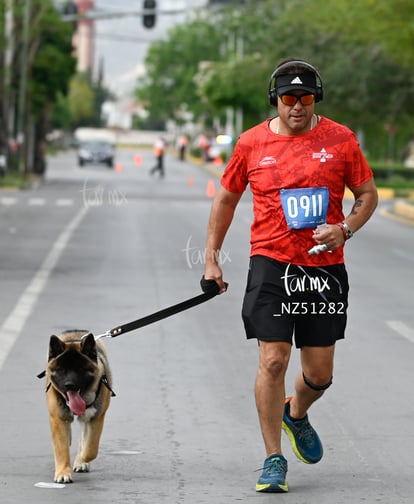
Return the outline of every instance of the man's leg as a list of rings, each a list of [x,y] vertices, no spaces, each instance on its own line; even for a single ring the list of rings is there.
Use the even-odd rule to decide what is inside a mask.
[[[289,438],[293,449],[298,458],[306,463],[313,464],[319,462],[323,455],[323,447],[321,442],[317,433],[310,423],[308,418],[307,411],[312,404],[323,395],[324,391],[331,385],[332,381],[333,362],[334,352],[334,345],[327,347],[303,347],[301,353],[302,371],[296,379],[295,386],[295,395],[286,401],[283,419],[283,427]]]
[[[285,376],[289,361],[291,352],[291,344],[283,342],[267,342],[261,341],[259,346],[260,354],[260,360],[255,387],[255,393],[256,403],[259,419],[267,456],[274,454],[282,454],[281,445],[281,432],[285,398]]]
[[[328,388],[332,378],[333,372],[335,345],[325,347],[301,347],[301,354],[302,372],[298,374],[295,383],[295,394],[290,402],[290,413],[291,417],[299,419],[303,418],[312,404],[323,395],[325,389],[324,387]],[[305,384],[304,376],[308,382]]]
[[[291,351],[291,344],[280,342],[266,342],[260,341],[260,362],[256,380],[255,392],[257,409],[267,456],[264,462],[263,471],[256,485],[256,492],[288,492],[288,485],[286,477],[288,467],[287,460],[283,457],[281,447],[281,433],[285,394],[285,386],[284,382]]]
[[[160,156],[159,161],[159,170],[161,179],[163,176],[164,178],[165,173],[164,172],[164,161],[163,156]]]

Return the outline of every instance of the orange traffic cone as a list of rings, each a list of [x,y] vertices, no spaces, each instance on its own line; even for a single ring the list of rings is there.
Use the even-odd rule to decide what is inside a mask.
[[[135,166],[137,166],[138,167],[142,165],[142,159],[141,155],[137,153],[137,154],[134,155],[134,162]]]
[[[115,167],[115,171],[119,173],[123,171],[123,165],[120,163],[116,163]]]
[[[187,180],[187,184],[190,188],[191,187],[194,185],[194,178],[191,176],[189,176]]]
[[[209,198],[214,198],[216,191],[215,183],[214,180],[209,180],[207,186],[206,192],[206,196]]]

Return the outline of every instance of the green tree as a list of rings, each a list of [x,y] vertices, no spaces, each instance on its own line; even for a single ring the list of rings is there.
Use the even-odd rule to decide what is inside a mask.
[[[72,37],[73,27],[61,20],[51,0],[15,0],[11,2],[0,0],[0,49],[1,47],[0,68],[2,77],[0,117],[0,149],[4,152],[8,152],[9,141],[17,134],[23,134],[24,141],[15,159],[23,161],[24,171],[30,170],[36,173],[43,173],[45,169],[45,136],[47,132],[51,110],[60,93],[66,93],[69,79],[75,68],[75,62],[71,55],[72,51]],[[28,151],[27,145],[34,144],[34,148]],[[5,19],[9,20],[6,27]],[[22,127],[24,131],[17,131]]]
[[[155,118],[165,120],[172,118],[179,120],[183,110],[192,113],[197,117],[206,114],[206,110],[196,94],[196,85],[193,77],[197,73],[200,63],[214,59],[220,58],[220,50],[222,43],[222,38],[219,27],[215,26],[213,19],[206,21],[199,18],[184,25],[176,26],[170,31],[167,40],[154,41],[149,50],[145,62],[147,71],[146,76],[140,79],[136,92],[137,98],[146,105],[150,115]]]
[[[414,110],[414,78],[411,68],[414,61],[412,48],[414,41],[414,3],[403,0],[361,0],[355,3],[348,0],[299,0],[288,4],[279,20],[283,25],[288,26],[299,42],[303,33],[310,41],[302,52],[292,51],[318,63],[323,72],[327,98],[320,108],[328,115],[349,125],[352,129],[364,132],[367,151],[374,157],[393,157],[401,151],[413,134],[412,117]],[[395,142],[395,153],[390,150],[390,141]],[[389,138],[396,133],[396,138]]]
[[[33,172],[40,174],[44,173],[46,166],[45,160],[46,154],[46,145],[45,138],[50,126],[50,120],[53,107],[59,100],[61,96],[67,93],[69,80],[75,70],[75,61],[72,55],[72,26],[61,21],[59,16],[51,3],[38,1],[35,5],[34,29],[32,34],[33,40],[31,48],[33,61],[30,70],[30,77],[28,87],[29,104],[28,109],[34,116],[34,127],[35,135],[33,164],[32,168]]]
[[[68,97],[70,113],[73,127],[88,125],[93,123],[95,112],[94,108],[95,94],[88,75],[84,73],[78,73],[70,80],[69,93]]]
[[[72,130],[80,126],[103,127],[102,106],[105,101],[114,99],[114,94],[103,85],[103,68],[101,64],[98,77],[96,81],[92,80],[89,72],[80,72],[73,75],[67,83],[68,91],[66,94],[59,93],[54,107],[52,119],[54,127],[59,129]]]
[[[268,115],[276,113],[267,106],[267,82],[278,61],[287,56],[308,59],[319,67],[322,74],[326,98],[318,107],[318,111],[346,124],[356,131],[364,134],[366,148],[374,157],[388,157],[393,154],[390,150],[390,135],[396,131],[396,152],[412,135],[412,116],[414,112],[414,81],[409,62],[413,60],[412,37],[414,6],[400,0],[362,0],[356,3],[349,0],[326,1],[316,0],[269,0],[262,2],[247,2],[236,11],[231,8],[220,9],[209,19],[198,19],[196,25],[191,22],[176,28],[165,40],[152,46],[146,61],[148,74],[139,84],[137,93],[147,105],[152,115],[175,117],[174,113],[184,101],[197,120],[222,114],[229,107],[242,107],[244,114],[244,128]],[[214,35],[214,42],[206,52],[198,51],[198,33]],[[190,54],[191,64],[182,65],[183,54]]]
[[[323,33],[338,33],[343,41],[349,41],[366,46],[377,46],[382,49],[389,59],[406,68],[414,66],[414,54],[412,50],[414,46],[414,3],[406,0],[360,0],[356,2],[349,0],[301,0],[289,3],[289,19],[295,26],[299,26],[305,19]]]
[[[7,87],[7,83],[6,56],[7,49],[6,44],[6,11],[4,2],[0,2],[0,54],[4,56],[0,58],[0,74],[3,78],[0,79],[0,96],[3,97],[0,104],[0,155],[3,161],[7,148],[7,125],[8,103],[7,99],[5,99],[7,92],[5,88]],[[4,166],[0,166],[0,174],[2,174],[5,168]]]
[[[54,104],[51,117],[50,124],[51,129],[55,129],[67,131],[70,131],[72,127],[72,119],[68,97],[62,93],[58,93],[55,104]]]

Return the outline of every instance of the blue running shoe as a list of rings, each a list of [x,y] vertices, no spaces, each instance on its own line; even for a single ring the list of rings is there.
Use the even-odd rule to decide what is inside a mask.
[[[263,472],[256,485],[256,492],[272,492],[276,493],[288,492],[288,484],[286,479],[286,475],[288,467],[287,460],[281,455],[270,455],[264,462]]]
[[[292,396],[286,399],[282,425],[283,429],[288,436],[295,454],[301,461],[310,464],[314,464],[320,461],[323,455],[323,447],[318,435],[311,425],[307,415],[302,419],[298,420],[294,420],[289,416],[290,410],[290,403]]]

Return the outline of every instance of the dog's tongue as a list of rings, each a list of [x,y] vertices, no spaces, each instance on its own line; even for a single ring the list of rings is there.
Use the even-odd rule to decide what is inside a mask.
[[[67,393],[68,399],[68,403],[69,407],[74,414],[78,416],[81,416],[85,414],[86,408],[86,404],[84,400],[82,398],[79,392],[80,391],[73,392],[75,391],[68,391]]]

